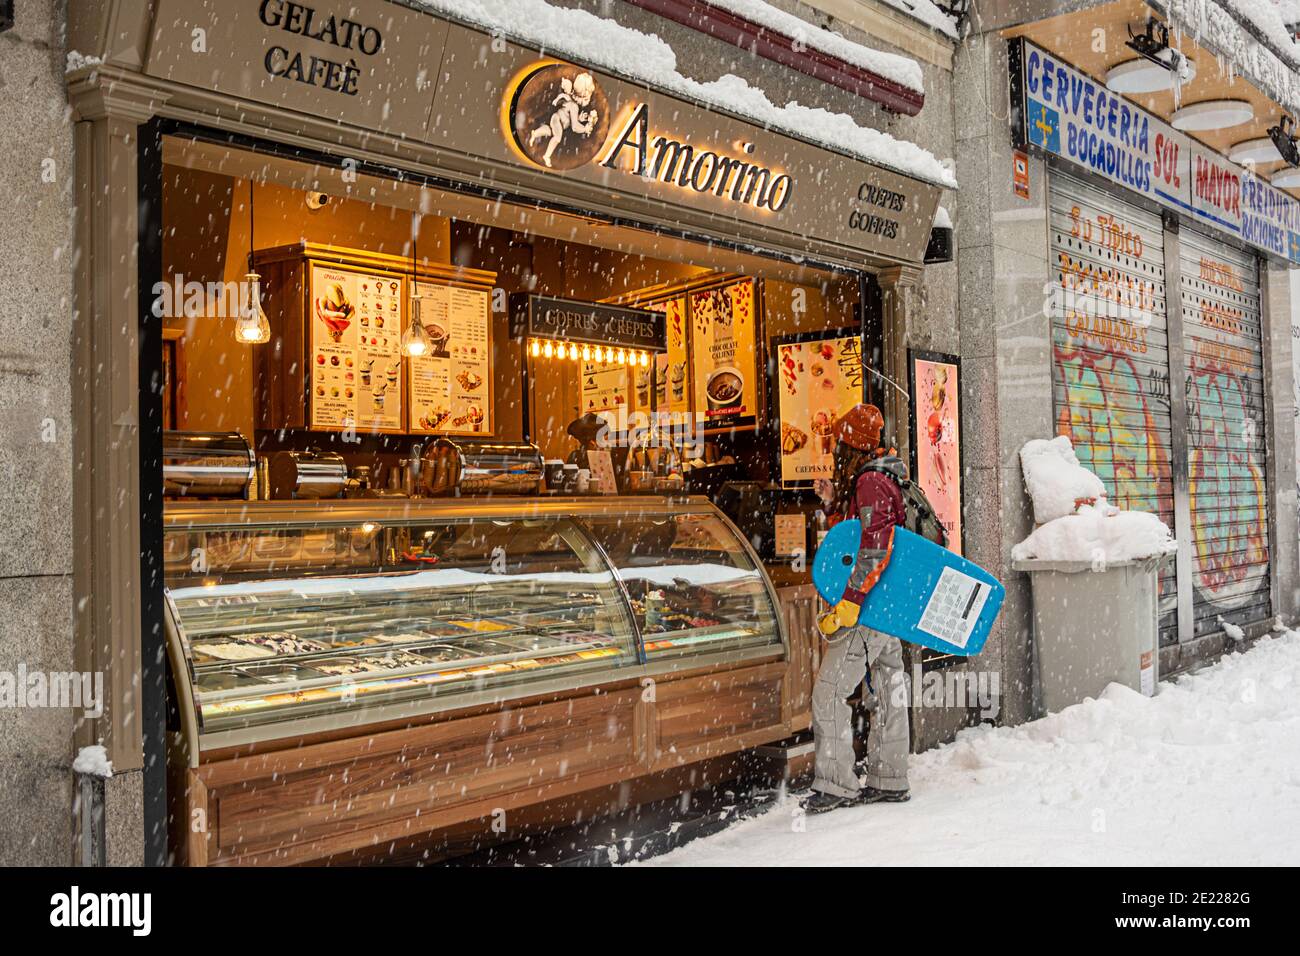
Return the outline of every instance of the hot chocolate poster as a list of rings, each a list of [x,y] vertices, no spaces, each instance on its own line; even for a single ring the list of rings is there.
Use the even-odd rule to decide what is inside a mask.
[[[695,411],[705,416],[705,430],[710,431],[755,426],[757,419],[757,382],[754,284],[752,280],[743,280],[728,286],[693,292],[690,297],[692,375]]]
[[[959,367],[955,362],[939,360],[932,357],[913,356],[912,370],[916,479],[948,533],[950,550],[962,552],[961,527],[961,487],[959,383]]]

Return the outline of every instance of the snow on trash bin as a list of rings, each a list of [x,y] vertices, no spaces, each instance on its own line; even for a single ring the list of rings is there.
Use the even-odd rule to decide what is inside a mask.
[[[1038,524],[1031,534],[1011,549],[1013,569],[1029,572],[1033,596],[1037,675],[1043,708],[1051,713],[1103,692],[1109,683],[1118,683],[1151,697],[1158,683],[1159,575],[1161,566],[1175,555],[1177,544],[1167,525],[1155,514],[1117,509],[1107,501],[1104,483],[1078,461],[1068,437],[1029,441],[1021,451],[1022,468]]]

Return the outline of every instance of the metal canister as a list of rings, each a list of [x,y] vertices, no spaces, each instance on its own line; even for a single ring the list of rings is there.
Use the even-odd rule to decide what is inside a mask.
[[[256,457],[248,441],[238,432],[211,432],[165,431],[163,438],[163,462],[164,494],[169,497],[245,498],[256,473]]]
[[[318,499],[338,497],[346,489],[348,477],[347,466],[342,456],[335,452],[325,452],[315,449],[301,451],[282,451],[269,454],[269,486],[271,499]]]
[[[441,438],[425,446],[420,474],[421,493],[431,495],[487,495],[494,494],[525,495],[538,494],[543,478],[543,459],[538,446],[525,442],[472,442]]]

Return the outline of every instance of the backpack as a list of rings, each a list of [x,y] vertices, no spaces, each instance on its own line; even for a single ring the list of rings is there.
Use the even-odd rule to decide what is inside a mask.
[[[947,547],[947,533],[924,493],[908,476],[905,464],[897,456],[887,455],[873,460],[861,469],[858,476],[869,471],[879,472],[886,475],[898,486],[903,498],[905,509],[904,528],[942,547]]]

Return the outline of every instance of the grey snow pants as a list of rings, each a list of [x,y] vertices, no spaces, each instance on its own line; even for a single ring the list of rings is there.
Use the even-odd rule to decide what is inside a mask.
[[[858,625],[840,632],[824,654],[812,694],[812,717],[816,749],[814,790],[844,797],[855,796],[861,788],[854,770],[852,711],[847,702],[870,668],[872,692],[864,701],[872,711],[866,751],[866,785],[883,790],[908,790],[907,771],[910,738],[908,706],[909,688],[903,668],[902,649],[899,639]]]

